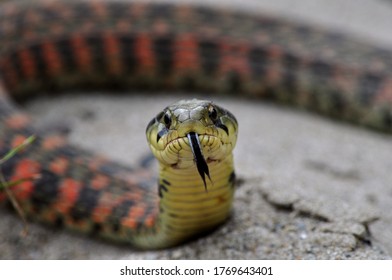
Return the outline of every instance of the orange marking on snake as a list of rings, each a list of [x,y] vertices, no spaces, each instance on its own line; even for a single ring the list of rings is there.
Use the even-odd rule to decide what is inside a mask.
[[[54,135],[46,137],[43,141],[42,146],[42,147],[47,150],[53,150],[62,146],[66,143],[66,140],[62,137],[57,135]]]
[[[135,54],[139,61],[141,70],[142,72],[147,70],[148,71],[154,69],[155,62],[152,48],[152,44],[150,36],[146,34],[142,34],[137,37],[135,44]]]
[[[93,210],[92,216],[92,220],[97,223],[103,223],[111,213],[113,208],[114,207],[107,207],[107,204],[106,207],[98,207]]]
[[[147,227],[152,228],[155,224],[155,218],[154,216],[156,215],[152,215],[152,214],[148,216],[147,216],[144,222],[144,225]]]
[[[91,70],[92,65],[91,56],[90,52],[85,41],[82,36],[81,34],[80,36],[76,36],[72,39],[72,43],[75,53],[76,60],[79,66],[82,71],[87,71]]]
[[[249,50],[249,47],[245,44],[236,44],[234,45],[229,42],[221,44],[222,60],[220,72],[224,74],[234,71],[241,75],[246,77],[251,74],[251,69],[249,68],[249,64],[247,59]]]
[[[178,37],[175,46],[176,46],[174,56],[175,58],[173,62],[174,64],[174,69],[177,69],[181,71],[187,70],[191,70],[191,71],[199,69],[199,58],[197,54],[198,45],[195,39],[192,35],[188,34],[188,35],[185,34]]]
[[[142,217],[145,212],[145,206],[144,204],[140,204],[142,205],[135,206],[131,208],[128,214],[125,218],[122,219],[122,222],[125,227],[129,227],[133,229],[135,229],[137,226],[137,219],[141,217]]]
[[[146,209],[145,205],[137,205],[139,206],[132,207],[128,215],[128,217],[140,217],[144,214]]]
[[[122,223],[124,227],[128,227],[132,229],[135,229],[137,227],[137,223],[135,219],[133,218],[128,218],[124,220],[122,220]]]
[[[27,159],[22,159],[16,166],[13,175],[9,181],[15,181],[24,180],[11,188],[16,197],[21,200],[25,200],[30,198],[34,188],[34,180],[39,174],[41,167],[39,163],[33,160]]]
[[[27,116],[27,115],[19,113],[16,113],[10,116],[5,120],[5,124],[12,129],[20,129],[24,128],[30,123],[30,119]]]
[[[42,48],[43,48],[43,52],[44,58],[48,67],[48,74],[52,75],[56,75],[61,73],[62,68],[62,64],[61,59],[56,47],[55,47],[53,43],[49,42],[44,42]]]
[[[98,205],[99,206],[95,207],[92,213],[92,217],[93,221],[97,223],[101,223],[105,221],[110,214],[111,214],[114,207],[120,204],[123,199],[118,196],[111,193],[103,193],[99,200]]]
[[[12,140],[11,146],[13,147],[11,148],[15,148],[21,145],[26,141],[27,137],[23,135],[16,135]]]
[[[82,186],[82,183],[74,179],[70,178],[65,178],[60,184],[60,194],[55,209],[58,209],[59,212],[64,214],[64,215],[68,213],[70,209],[75,203],[78,197],[80,190]]]
[[[98,174],[92,179],[91,183],[91,187],[96,190],[105,189],[103,188],[107,187],[110,181],[110,179],[106,176],[99,174]]]
[[[14,174],[13,173],[15,179],[21,179],[31,177],[33,177],[40,172],[40,164],[36,161],[28,159],[22,159],[16,166]]]
[[[104,46],[106,54],[106,58],[110,74],[120,74],[122,71],[122,64],[120,58],[119,49],[119,45],[118,41],[114,35],[112,34],[105,34],[104,39]]]
[[[14,186],[9,189],[11,189],[13,194],[15,195],[17,199],[21,201],[28,200],[31,196],[33,192],[34,188],[34,183],[31,181],[23,181]],[[16,180],[18,179],[13,177],[11,180],[12,181]]]
[[[57,158],[53,161],[50,164],[50,170],[54,173],[61,176],[62,175],[64,175],[69,165],[69,161],[67,158],[63,157],[58,157],[60,158]]]

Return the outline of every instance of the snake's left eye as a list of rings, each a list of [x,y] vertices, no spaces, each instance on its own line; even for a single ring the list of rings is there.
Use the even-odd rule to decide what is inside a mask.
[[[210,106],[208,110],[210,119],[213,121],[216,121],[218,118],[218,113],[215,107],[214,106]]]
[[[166,128],[168,128],[169,129],[171,125],[171,118],[169,114],[170,113],[165,113],[163,117],[163,123],[165,124]]]

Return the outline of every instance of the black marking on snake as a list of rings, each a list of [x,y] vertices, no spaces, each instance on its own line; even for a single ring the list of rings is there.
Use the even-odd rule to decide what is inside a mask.
[[[63,228],[64,226],[64,217],[62,215],[58,214],[57,213],[54,223],[55,228]]]
[[[165,4],[165,3],[156,4],[158,5],[154,5],[150,7],[151,8],[147,10],[145,15],[144,16],[145,18],[158,19],[162,19],[164,20],[169,19],[174,17],[173,12],[173,6]]]
[[[392,127],[392,112],[390,110],[386,109],[385,108],[383,118],[383,122],[386,128],[389,129]]]
[[[298,94],[300,90],[299,88],[297,71],[296,69],[300,68],[300,61],[299,61],[297,56],[293,54],[288,52],[289,53],[285,53],[282,60],[283,60],[284,68],[283,66],[284,72],[284,84],[285,90],[288,94],[286,96],[286,100],[284,101],[293,102],[295,98],[295,94]]]
[[[76,3],[76,5],[75,5],[77,8],[72,9],[72,11],[74,15],[75,18],[80,19],[90,19],[95,17],[93,16],[95,16],[93,12],[95,10],[91,9],[91,8],[89,3]]]
[[[223,124],[221,120],[219,119],[215,122],[215,126],[222,129],[226,132],[227,135],[229,135],[229,132],[227,126]]]
[[[163,198],[163,192],[168,192],[168,190],[164,184],[159,184],[158,191],[160,199],[161,198]]]
[[[119,45],[121,56],[123,59],[123,66],[126,73],[130,73],[134,72],[135,68],[136,68],[137,62],[134,52],[135,44],[135,38],[131,36],[127,35],[123,35],[119,37]]]
[[[370,73],[366,73],[360,78],[359,93],[359,99],[362,105],[368,104],[370,103],[377,92],[384,79],[385,78],[377,74]]]
[[[104,54],[105,52],[103,41],[103,38],[100,36],[89,36],[85,39],[88,43],[88,47],[90,48],[90,54],[92,54],[93,61],[93,65],[97,68],[99,72],[105,72],[107,67],[106,66],[105,57],[98,54]]]
[[[168,36],[162,36],[162,37],[155,39],[153,43],[153,48],[155,55],[156,58],[158,71],[160,75],[168,75],[172,72],[173,60],[173,40]]]
[[[16,75],[19,78],[17,79],[22,79],[24,75],[23,76],[22,68],[22,64],[21,60],[23,59],[19,58],[19,57],[17,52],[13,53],[12,54],[10,57],[10,66],[11,64],[13,68],[14,67]]]
[[[39,212],[42,208],[48,206],[55,201],[59,193],[59,183],[60,179],[57,175],[51,172],[44,170],[40,171],[40,177],[35,183],[34,189],[31,200],[35,211]]]
[[[227,81],[228,85],[227,87],[228,93],[238,93],[240,90],[241,92],[242,82],[241,77],[239,73],[236,71],[231,71],[231,72],[227,74]]]
[[[131,200],[125,200],[113,209],[109,219],[112,226],[112,230],[117,233],[120,229],[120,227],[121,219],[125,218],[129,213],[130,209],[135,205],[135,202]]]
[[[312,62],[311,69],[315,76],[315,78],[320,80],[321,81],[326,81],[332,74],[332,66],[325,61],[320,59],[318,59]]]
[[[235,182],[236,176],[236,175],[234,171],[229,175],[229,182],[233,187]]]
[[[170,182],[165,179],[162,179],[162,183],[164,183],[164,184],[169,186],[172,184]]]
[[[168,133],[169,130],[165,127],[166,128],[164,128],[157,133],[157,138],[156,142],[158,142],[162,136],[163,136]]]
[[[207,188],[205,176],[206,174],[207,176],[212,183],[210,176],[208,166],[204,157],[202,153],[201,147],[198,135],[194,132],[190,132],[187,136],[189,140],[189,144],[193,153],[195,162],[196,162],[197,169],[203,181],[205,188],[207,192]]]
[[[60,53],[62,67],[66,72],[70,72],[74,70],[75,69],[77,64],[76,62],[75,53],[72,49],[73,49],[72,44],[69,40],[65,39],[61,39],[56,42],[55,45],[56,50]]]
[[[266,61],[268,57],[268,54],[265,49],[258,47],[257,48],[253,48],[249,53],[248,58],[249,64],[251,68],[252,75],[255,80],[258,80],[262,78],[266,72]]]
[[[90,217],[93,211],[93,210],[98,203],[98,200],[100,196],[101,192],[101,191],[96,190],[88,188],[83,188],[80,193],[78,198],[75,204],[71,210],[71,215],[74,220],[77,221]]]
[[[48,71],[45,61],[42,48],[38,45],[34,45],[30,47],[30,51],[33,57],[36,64],[36,69],[38,72],[38,76],[44,79],[50,74]]]
[[[219,49],[218,44],[212,41],[203,41],[199,43],[199,49],[201,61],[201,64],[205,74],[207,75],[211,75],[216,72],[219,64],[220,58],[220,53]]]
[[[90,235],[93,236],[97,236],[102,230],[103,226],[101,224],[97,223],[93,223],[92,227],[91,225]]]

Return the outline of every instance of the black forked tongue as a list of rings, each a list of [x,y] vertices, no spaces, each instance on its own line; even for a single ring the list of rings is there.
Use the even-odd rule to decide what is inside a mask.
[[[205,159],[202,153],[202,151],[199,139],[198,134],[194,132],[191,132],[187,134],[189,141],[189,142],[194,158],[197,168],[198,171],[203,181],[206,190],[207,192],[207,188],[205,174],[211,182],[211,180],[209,172],[209,169]]]

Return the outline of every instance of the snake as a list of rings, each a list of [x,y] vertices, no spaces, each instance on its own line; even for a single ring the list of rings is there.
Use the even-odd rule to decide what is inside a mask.
[[[37,136],[34,141],[0,166],[5,180],[20,182],[9,188],[24,213],[33,221],[64,228],[143,249],[160,249],[178,245],[211,231],[227,221],[231,215],[235,184],[233,153],[238,133],[238,122],[232,113],[211,101],[191,98],[194,91],[242,99],[264,99],[316,112],[323,115],[386,133],[392,132],[392,52],[385,48],[318,27],[269,16],[257,11],[248,11],[194,4],[152,3],[128,1],[41,1],[8,1],[0,3],[0,156],[21,144],[31,135]],[[74,145],[57,132],[39,130],[33,121],[15,102],[41,94],[53,94],[80,89],[90,90],[105,89],[124,91],[140,90],[146,92],[166,90],[186,92],[190,95],[166,107],[147,123],[146,134],[149,147],[159,163],[159,175],[157,179],[143,168],[126,166]],[[0,192],[0,204],[11,205],[3,188]]]

